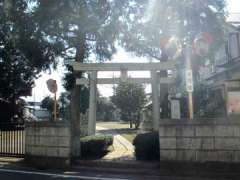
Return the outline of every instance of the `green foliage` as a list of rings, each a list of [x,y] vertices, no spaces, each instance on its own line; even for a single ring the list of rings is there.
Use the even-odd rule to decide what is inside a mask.
[[[140,56],[147,56],[162,61],[167,61],[173,58],[168,54],[167,45],[168,40],[172,37],[178,38],[183,50],[182,53],[176,60],[178,64],[176,68],[177,72],[177,77],[175,87],[175,91],[182,94],[186,92],[185,83],[185,70],[186,66],[185,61],[185,52],[186,44],[193,44],[194,39],[198,37],[201,32],[208,32],[212,38],[212,42],[210,45],[209,53],[205,57],[201,57],[193,52],[191,58],[193,73],[193,79],[195,88],[198,87],[200,72],[200,67],[204,65],[210,59],[209,68],[214,64],[214,55],[224,42],[225,21],[226,11],[225,13],[226,0],[186,0],[182,1],[178,0],[157,0],[151,2],[153,3],[150,7],[145,17],[142,21],[138,21],[123,28],[125,31],[120,41],[123,47],[129,51],[134,52]],[[182,106],[187,108],[187,103]],[[195,92],[194,96],[198,94]],[[167,104],[164,105],[166,108]],[[185,115],[186,110],[184,110]]]
[[[213,43],[210,52],[219,47],[223,41],[223,27],[225,20],[225,0],[219,0],[215,1],[209,0],[189,0],[181,1],[173,0],[169,1],[165,0],[161,0],[157,1],[149,1],[149,9],[145,11],[145,15],[142,21],[137,21],[131,24],[125,24],[124,32],[125,36],[122,36],[121,40],[122,44],[127,50],[135,52],[139,55],[143,56],[147,56],[164,61],[169,59],[163,46],[166,45],[166,40],[173,36],[179,38],[183,47],[185,47],[186,40],[189,39],[192,41],[201,32],[209,32],[213,39]]]
[[[68,112],[70,103],[70,96],[68,92],[62,92],[59,97],[58,101],[59,107],[59,116],[63,119],[68,119],[68,114],[69,116]]]
[[[41,107],[47,109],[52,115],[51,119],[52,117],[53,119],[54,104],[54,99],[49,96],[45,97],[41,102]],[[59,105],[57,101],[57,108],[56,106],[57,110],[57,115],[59,112]]]
[[[94,59],[98,62],[102,62],[106,60],[110,60],[112,55],[117,51],[115,47],[116,41],[121,34],[123,27],[122,23],[129,23],[130,21],[129,17],[137,13],[141,14],[140,12],[143,8],[143,4],[148,0],[120,0],[112,0],[114,1],[104,0],[93,1],[87,0],[33,0],[36,5],[33,11],[34,20],[39,26],[39,31],[47,37],[51,42],[60,44],[65,46],[61,51],[61,57],[66,61],[88,62],[92,59]],[[84,72],[74,73],[72,69],[68,67],[68,72],[65,78],[65,88],[68,90],[73,90],[77,88],[75,84],[75,78],[81,78]],[[82,102],[79,105],[77,100],[71,107],[72,114],[71,118],[78,119],[73,112],[78,111],[78,108]],[[81,100],[87,102],[88,96],[84,96],[79,90],[75,95],[77,99],[81,96]],[[86,111],[84,107],[82,111]],[[125,21],[122,19],[128,19]],[[133,19],[138,19],[137,17]]]
[[[132,83],[128,82],[120,82],[116,89],[114,87],[114,94],[111,98],[111,100],[121,111],[122,116],[126,118],[131,123],[132,120],[136,120],[134,121],[139,122],[139,116],[140,112],[144,106],[146,102],[146,96],[145,91],[143,85],[139,84]]]
[[[23,0],[9,1],[5,1],[1,0],[0,3],[0,72],[0,82],[2,85],[0,89],[0,97],[7,99],[5,100],[15,99],[23,95],[28,95],[33,85],[33,81],[41,70],[48,68],[52,61],[54,62],[59,53],[58,49],[62,47],[56,44],[48,42],[44,36],[38,31],[38,27],[36,23],[34,23],[32,16],[31,11],[28,11],[28,5],[27,1]]]
[[[0,115],[1,113],[0,123],[10,122],[14,122],[19,121],[17,122],[24,121],[23,116],[24,112],[23,114],[24,107],[26,104],[24,100],[20,99],[14,102],[12,102],[6,101],[0,98]]]
[[[225,117],[226,115],[226,103],[223,97],[223,93],[222,90],[218,89],[215,90],[211,89],[205,85],[204,84],[200,84],[196,89],[194,92],[194,102],[195,116],[198,117],[210,118]]]
[[[89,107],[89,88],[85,87],[86,86],[81,86],[81,88],[80,95],[81,93],[80,100],[81,104],[80,105],[80,112],[84,114],[85,112],[86,114],[86,112]]]
[[[150,133],[138,134],[133,141],[133,145],[135,146],[135,155],[137,160],[159,160],[160,156],[159,143],[159,136],[158,132],[148,132]]]
[[[82,158],[86,159],[93,158],[100,158],[105,155],[108,151],[108,147],[112,145],[113,143],[113,137],[108,135],[109,136],[103,135],[99,135],[97,136],[89,136],[81,138],[81,154]]]
[[[20,96],[25,96],[31,94],[31,89],[34,83],[34,79],[38,77],[38,73],[49,68],[50,64],[54,62],[56,57],[58,56],[62,47],[60,44],[48,41],[46,37],[39,30],[38,24],[33,21],[32,12],[30,8],[27,0],[16,0],[12,1],[0,0],[0,85],[0,97],[8,101],[15,106]],[[11,118],[16,114],[12,113]]]
[[[131,15],[141,10],[144,0],[141,0],[141,3],[135,0],[130,1],[124,0],[119,1],[117,0],[110,1],[106,0],[93,1],[85,0],[35,0],[36,4],[33,15],[35,19],[34,20],[39,24],[41,32],[54,42],[58,42],[60,44],[64,44],[65,48],[61,52],[63,58],[67,61],[71,61],[88,62],[91,55],[95,56],[97,61],[102,61],[109,60],[115,51],[115,42],[122,28],[121,27],[123,22],[122,19],[126,19]],[[69,76],[72,72],[70,69],[68,76],[66,79],[72,82],[72,78]],[[67,87],[71,87],[71,83],[65,82],[68,83]],[[49,17],[45,17],[47,13]]]
[[[115,105],[109,100],[108,99],[103,97],[99,97],[97,103],[97,114],[98,120],[110,121],[114,119],[113,118],[114,114],[113,114],[116,109]]]
[[[54,106],[54,99],[49,96],[45,97],[41,102],[41,107],[46,109],[50,112],[53,112]]]

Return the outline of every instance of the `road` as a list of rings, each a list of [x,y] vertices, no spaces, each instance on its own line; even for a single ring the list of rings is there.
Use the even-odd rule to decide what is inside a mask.
[[[56,171],[46,170],[42,171],[36,170],[32,170],[20,168],[21,169],[13,168],[8,168],[0,167],[0,179],[3,180],[56,180],[60,179],[61,180],[78,180],[76,179],[83,180],[215,180],[213,179],[204,178],[182,177],[170,177],[148,176],[140,175],[134,174],[136,175],[118,174],[112,174],[108,172],[94,172],[89,169],[90,170],[85,170],[84,172],[74,171]]]
[[[82,172],[70,171],[66,172],[42,171],[33,170],[11,169],[0,168],[0,179],[3,180],[55,180],[62,179],[67,180],[65,179],[74,180],[78,179],[91,180],[142,180],[140,179],[149,180],[158,180],[159,178],[159,177],[147,176],[131,175],[115,174],[110,174],[107,172],[98,173],[89,171]],[[168,178],[160,178],[161,180],[171,180]]]

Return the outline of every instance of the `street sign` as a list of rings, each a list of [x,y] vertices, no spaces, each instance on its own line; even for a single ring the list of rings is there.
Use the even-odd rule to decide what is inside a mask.
[[[54,116],[54,121],[58,120],[57,119],[57,102],[56,95],[57,89],[58,89],[56,80],[52,79],[48,79],[46,83],[47,83],[47,87],[50,92],[53,93],[54,93],[54,108],[53,112]]]
[[[186,88],[187,92],[193,92],[193,79],[192,70],[191,69],[187,69],[186,72]]]
[[[56,93],[57,91],[57,85],[56,80],[51,79],[47,80],[46,84],[47,83],[48,90],[52,93]]]

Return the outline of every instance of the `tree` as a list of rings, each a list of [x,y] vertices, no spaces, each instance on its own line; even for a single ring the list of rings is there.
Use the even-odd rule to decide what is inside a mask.
[[[132,15],[136,14],[143,15],[144,4],[147,0],[137,1],[139,0],[99,0],[95,1],[85,0],[35,0],[36,4],[36,8],[34,10],[35,23],[39,25],[39,30],[52,42],[57,42],[64,45],[64,50],[60,51],[65,61],[88,62],[90,57],[94,57],[98,62],[110,59],[112,54],[115,52],[115,42],[120,33],[122,23],[124,18],[129,20],[123,21],[129,23],[130,14]],[[80,103],[82,87],[75,84],[75,78],[81,78],[83,72],[76,74],[70,66],[68,66],[69,72],[66,77],[66,87],[68,91],[71,91],[71,103],[70,107],[72,134],[74,138],[73,141],[77,148],[78,146],[80,133],[79,120]],[[73,154],[79,153],[77,149],[73,150]]]
[[[110,121],[113,120],[114,116],[114,112],[116,112],[116,108],[114,104],[107,98],[103,97],[99,97],[97,101],[97,114],[98,120]]]
[[[62,92],[59,97],[58,101],[59,105],[59,116],[63,119],[68,119],[67,112],[68,112],[67,110],[69,107],[70,102],[69,100],[70,96],[69,98],[69,93],[65,92]]]
[[[224,28],[226,11],[225,13],[225,0],[218,0],[214,1],[210,0],[186,0],[182,1],[176,0],[154,0],[150,8],[147,15],[135,23],[126,25],[124,34],[121,38],[121,43],[126,49],[135,53],[140,56],[146,56],[158,60],[162,62],[174,59],[178,62],[177,67],[177,81],[175,90],[179,91],[180,88],[182,94],[186,91],[184,85],[185,76],[184,74],[186,66],[185,61],[185,53],[186,45],[188,44],[192,45],[195,39],[203,33],[209,41],[210,45],[209,53],[205,56],[201,56],[197,54],[193,50],[191,58],[192,61],[194,84],[195,89],[202,87],[199,80],[199,71],[200,67],[210,60],[209,67],[214,63],[214,54],[219,47],[224,43]],[[169,48],[174,39],[178,42],[180,47],[178,49],[174,48]],[[178,53],[178,56],[175,56],[179,49],[181,49],[182,49],[182,53]],[[195,105],[200,104],[195,101]],[[194,93],[194,97],[198,94]],[[184,89],[179,86],[184,87]]]
[[[111,98],[111,100],[121,111],[122,117],[125,117],[130,123],[130,128],[132,128],[132,124],[134,121],[135,127],[136,128],[138,128],[140,119],[140,113],[146,102],[146,96],[144,87],[142,85],[128,82],[121,82],[114,90],[114,94]]]
[[[41,102],[41,108],[47,109],[48,111],[52,113],[54,109],[54,99],[49,96],[45,97]]]
[[[152,1],[152,4],[148,11],[143,18],[143,21],[138,20],[138,23],[127,24],[128,28],[124,28],[126,36],[122,36],[122,43],[126,49],[135,52],[139,55],[148,56],[162,61],[166,61],[169,58],[165,48],[170,38],[175,37],[179,39],[184,48],[187,39],[189,38],[193,41],[201,32],[208,32],[211,36],[213,40],[213,44],[210,49],[213,49],[220,46],[223,41],[223,27],[225,20],[225,0],[218,0],[214,1],[210,0],[199,0],[191,1],[193,0],[180,1],[174,0],[170,1],[166,0],[161,0],[157,1]]]
[[[29,95],[34,84],[34,79],[38,77],[39,72],[48,69],[52,62],[54,62],[59,53],[58,49],[60,48],[59,44],[51,43],[47,41],[45,36],[40,32],[32,17],[32,12],[29,4],[27,0],[0,0],[0,85],[0,98],[4,99],[11,106],[10,111],[11,116],[8,117],[11,119],[16,115],[15,110],[17,107],[17,101],[19,101],[19,97]]]
[[[49,96],[45,97],[41,102],[41,108],[45,108],[46,109],[52,114],[51,119],[53,119],[54,104],[54,99]],[[59,109],[59,105],[57,101],[57,108],[56,106],[57,113],[58,115]]]

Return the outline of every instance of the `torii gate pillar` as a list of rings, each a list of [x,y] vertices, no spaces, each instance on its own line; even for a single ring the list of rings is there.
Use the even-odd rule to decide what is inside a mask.
[[[151,84],[152,92],[152,106],[153,104],[152,110],[153,126],[153,130],[158,131],[158,127],[160,118],[160,112],[159,95],[160,95],[159,90],[160,89],[159,86],[160,85],[159,80],[157,74],[157,72],[155,71],[151,71],[151,76],[152,80]]]
[[[88,125],[88,135],[94,135],[96,131],[96,112],[97,96],[97,71],[94,71],[90,73],[90,91],[89,108]]]

